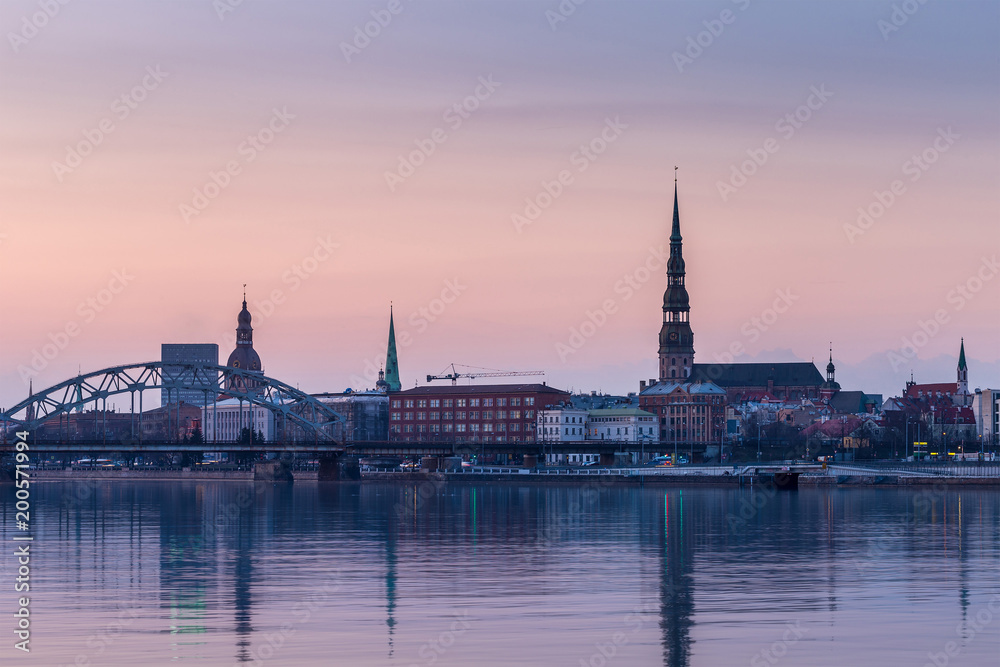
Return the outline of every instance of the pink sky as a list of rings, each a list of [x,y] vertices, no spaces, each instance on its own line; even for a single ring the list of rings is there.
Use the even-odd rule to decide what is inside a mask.
[[[994,4],[927,5],[885,40],[877,25],[891,13],[891,3],[715,5],[587,4],[553,31],[544,14],[554,3],[409,3],[349,64],[338,46],[385,4],[246,3],[220,21],[208,4],[71,3],[15,51],[8,37],[0,52],[0,267],[6,316],[0,322],[0,405],[9,406],[27,395],[24,366],[67,326],[77,332],[53,358],[31,373],[36,389],[103,366],[157,359],[162,342],[218,342],[223,360],[231,348],[244,282],[254,316],[255,344],[268,374],[313,392],[358,388],[368,363],[384,360],[389,301],[395,304],[397,333],[413,340],[399,352],[404,387],[454,363],[516,370],[545,369],[548,383],[577,390],[631,391],[654,374],[664,274],[655,249],[666,248],[675,164],[680,166],[680,207],[697,361],[713,361],[735,341],[746,346],[744,359],[824,360],[831,340],[843,387],[895,394],[913,369],[919,381],[951,381],[960,337],[965,336],[972,386],[1000,386],[997,258],[1000,162]],[[671,56],[728,7],[736,18],[683,72]],[[445,139],[415,172],[390,191],[385,175],[439,127]],[[778,149],[725,201],[717,185],[770,138]],[[537,219],[518,231],[511,219],[565,170],[571,182]],[[231,161],[238,172],[201,213],[186,220],[180,209]],[[615,312],[571,355],[557,347],[609,299]],[[893,369],[888,356],[937,314],[943,323],[911,359]],[[844,232],[897,179],[902,187],[885,213],[860,235]],[[790,136],[776,124],[824,87],[831,93]],[[37,4],[9,1],[0,8],[2,33],[18,33]],[[575,154],[616,120],[613,143],[584,170]],[[244,142],[272,122],[275,108],[295,117],[273,121],[274,139],[250,161]],[[110,285],[116,270],[128,277],[123,289],[91,317],[85,303]],[[73,170],[52,167],[88,135],[101,141]],[[752,323],[771,307],[780,289],[796,298],[766,331]],[[632,294],[615,284],[646,265],[655,270]],[[448,110],[478,90],[482,98],[458,125]],[[143,100],[124,112],[120,96],[144,83]],[[907,163],[927,149],[936,160],[924,172]],[[456,282],[458,296],[441,310],[434,300]],[[271,309],[263,304],[276,289],[284,301]]]

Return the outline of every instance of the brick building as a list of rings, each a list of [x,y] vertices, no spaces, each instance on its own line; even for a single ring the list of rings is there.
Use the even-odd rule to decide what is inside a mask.
[[[389,440],[397,442],[435,441],[440,442],[535,442],[536,411],[569,402],[570,393],[542,384],[506,384],[500,385],[421,387],[389,394]]]

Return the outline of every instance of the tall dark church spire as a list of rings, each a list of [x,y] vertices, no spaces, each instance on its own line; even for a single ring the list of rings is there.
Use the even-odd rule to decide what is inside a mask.
[[[389,333],[384,381],[389,391],[400,391],[401,389],[398,366],[398,358],[397,354],[393,318],[392,307],[390,304],[390,318]]]
[[[679,211],[676,170],[675,166],[675,197],[670,242],[670,255],[667,265],[667,286],[663,300],[663,321],[659,336],[659,380],[681,382],[689,377],[694,354],[693,335],[689,321],[689,299],[685,284],[685,266],[682,254],[682,238],[680,230]]]

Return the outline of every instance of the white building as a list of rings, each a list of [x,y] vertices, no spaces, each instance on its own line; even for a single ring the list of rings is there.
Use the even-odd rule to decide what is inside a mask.
[[[650,412],[636,408],[612,408],[591,410],[588,417],[588,440],[612,440],[636,444],[643,442],[654,445],[659,443],[659,432],[656,415]]]
[[[588,410],[570,407],[559,407],[537,411],[537,440],[544,442],[566,442],[581,441],[586,440]]]
[[[237,441],[243,428],[251,428],[261,434],[267,443],[275,440],[275,420],[270,410],[232,397],[203,407],[203,435],[206,443],[228,443]]]
[[[656,415],[637,408],[622,407],[589,410],[570,407],[560,407],[538,411],[537,424],[538,441],[545,443],[565,443],[595,441],[613,441],[628,445],[640,445],[648,454],[653,451],[652,446],[659,443],[659,432]],[[594,453],[570,452],[563,448],[561,452],[550,452],[546,454],[547,464],[561,464],[580,465],[599,461],[599,455]]]

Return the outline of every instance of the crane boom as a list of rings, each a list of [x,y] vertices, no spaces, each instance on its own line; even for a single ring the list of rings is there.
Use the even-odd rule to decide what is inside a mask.
[[[438,375],[426,375],[427,382],[431,382],[437,380],[451,380],[453,386],[456,386],[458,378],[466,378],[473,379],[481,377],[502,377],[525,376],[535,376],[544,375],[544,371],[503,371],[492,369],[482,369],[486,372],[475,371],[468,373],[461,373],[457,371],[454,363],[450,365],[451,372]],[[474,368],[464,366],[464,368]]]

